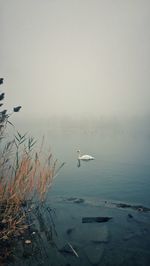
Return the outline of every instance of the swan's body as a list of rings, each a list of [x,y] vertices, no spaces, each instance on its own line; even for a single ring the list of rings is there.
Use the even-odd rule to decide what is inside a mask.
[[[93,157],[89,155],[82,155],[81,157],[80,150],[77,151],[78,155],[78,160],[83,160],[87,161],[90,160],[94,160],[94,157]]]

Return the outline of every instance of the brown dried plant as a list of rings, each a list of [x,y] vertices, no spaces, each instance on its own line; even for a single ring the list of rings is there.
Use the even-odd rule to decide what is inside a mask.
[[[0,206],[1,210],[0,219],[0,239],[8,239],[14,236],[20,234],[27,228],[26,221],[26,214],[23,207],[32,202],[33,199],[37,201],[44,201],[48,190],[51,187],[53,179],[57,173],[63,165],[62,163],[58,168],[58,164],[57,160],[53,161],[52,154],[49,154],[44,162],[41,156],[41,151],[34,153],[33,148],[35,142],[33,138],[26,138],[26,133],[23,137],[20,133],[17,133],[14,141],[6,144],[3,150],[3,154],[2,159],[0,162],[0,169],[1,173],[0,180]],[[13,150],[15,146],[16,151],[14,157]],[[13,159],[11,158],[16,157]]]
[[[27,218],[29,209],[33,201],[45,201],[47,193],[52,184],[53,179],[64,164],[65,163],[58,165],[57,160],[53,160],[52,154],[47,155],[44,161],[43,156],[42,147],[39,152],[34,152],[34,146],[36,142],[33,137],[27,137],[27,134],[21,135],[18,131],[13,141],[7,141],[6,135],[5,131],[8,123],[13,126],[9,119],[12,114],[18,112],[21,108],[21,106],[14,107],[12,112],[8,114],[7,110],[3,110],[3,101],[5,97],[5,93],[0,93],[0,266],[10,254],[13,240],[23,235],[30,225]],[[0,77],[0,85],[3,84],[3,79]]]

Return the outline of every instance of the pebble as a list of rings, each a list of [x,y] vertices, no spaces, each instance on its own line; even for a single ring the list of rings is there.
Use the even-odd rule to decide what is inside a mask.
[[[25,240],[26,245],[27,244],[31,244],[32,241],[30,240]]]

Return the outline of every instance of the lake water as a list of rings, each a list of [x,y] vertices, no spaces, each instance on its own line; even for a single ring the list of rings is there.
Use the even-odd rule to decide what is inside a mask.
[[[30,135],[32,135],[40,141],[44,135],[45,139],[45,150],[50,148],[55,158],[62,162],[66,163],[58,176],[54,181],[52,189],[50,193],[54,195],[81,196],[96,196],[109,199],[125,201],[129,201],[135,203],[140,203],[150,205],[149,189],[150,181],[150,126],[148,123],[142,124],[141,123],[132,125],[127,122],[123,126],[111,120],[102,124],[102,122],[97,124],[88,121],[88,123],[83,121],[76,123],[72,122],[64,124],[62,120],[58,123],[51,120],[47,122],[35,121],[16,125],[23,133],[28,131]],[[89,154],[95,157],[95,161],[85,162],[81,162],[81,166],[77,168],[77,150],[80,149],[82,154]]]
[[[53,185],[48,195],[48,202],[53,202],[53,206],[56,208],[57,218],[55,222],[58,232],[64,240],[66,232],[69,228],[75,228],[74,238],[69,239],[70,243],[74,243],[78,242],[77,249],[81,255],[82,260],[80,262],[74,258],[66,257],[64,261],[58,262],[54,258],[51,264],[52,253],[50,258],[44,261],[44,265],[143,265],[150,265],[150,254],[148,249],[150,232],[149,227],[149,213],[141,213],[131,210],[112,208],[95,204],[97,202],[113,203],[114,202],[122,202],[133,205],[141,205],[150,207],[150,198],[149,194],[150,182],[150,126],[146,123],[134,123],[132,121],[121,124],[115,121],[99,122],[86,121],[66,122],[62,121],[56,122],[56,121],[37,122],[20,124],[16,125],[23,132],[29,131],[29,133],[39,140],[45,135],[45,147],[44,151],[50,147],[54,157],[59,159],[60,162],[65,162],[64,166],[54,180]],[[101,227],[101,232],[109,231],[111,238],[105,245],[105,255],[101,256],[95,263],[87,254],[89,251],[85,251],[86,257],[82,258],[83,251],[79,249],[80,243],[83,244],[81,248],[88,247],[89,243],[87,241],[89,233],[87,228],[80,224],[79,219],[85,216],[109,216],[114,217],[115,223],[111,222],[106,228]],[[81,161],[79,168],[77,157],[78,148],[84,154],[89,154],[95,157],[95,160],[87,162]],[[66,201],[71,198],[84,200],[84,205]],[[102,246],[97,246],[93,249],[92,245],[90,251],[94,253],[96,248],[99,254],[102,250]],[[128,218],[129,211],[134,218],[134,223]],[[89,230],[99,230],[96,224],[95,227]],[[80,237],[82,230],[85,231],[83,236]],[[75,240],[78,234],[78,241]],[[128,256],[125,254],[128,249]],[[61,200],[53,200],[56,198]],[[27,265],[25,261],[23,265]],[[34,261],[32,265],[36,265]]]

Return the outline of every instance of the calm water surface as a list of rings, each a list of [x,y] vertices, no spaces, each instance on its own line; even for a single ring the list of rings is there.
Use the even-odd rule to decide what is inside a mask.
[[[83,196],[98,196],[102,198],[135,202],[146,204],[150,204],[149,192],[150,176],[150,144],[149,140],[142,139],[126,136],[114,136],[116,135],[102,136],[100,133],[88,134],[81,132],[71,134],[62,132],[60,135],[56,135],[52,143],[54,143],[54,152],[60,160],[65,161],[66,163],[59,176],[55,180],[52,191],[53,194],[57,194]],[[78,166],[76,149],[80,148],[83,154],[90,154],[95,157],[95,161],[81,162],[80,168]],[[53,139],[50,134],[48,138]]]
[[[131,123],[123,126],[110,122],[104,125],[93,123],[95,124],[78,123],[74,124],[73,122],[69,125],[62,122],[57,123],[52,121],[40,123],[42,121],[30,122],[16,125],[23,133],[28,131],[30,135],[32,135],[40,141],[43,135],[45,136],[45,149],[50,148],[55,157],[59,159],[60,162],[66,162],[65,166],[55,180],[52,189],[50,193],[54,195],[81,196],[97,196],[102,198],[140,203],[150,205],[149,189],[150,185],[150,127],[145,121],[145,124],[131,125]],[[85,162],[81,162],[81,166],[78,168],[77,153],[78,148],[84,154],[89,154],[95,157],[95,161]]]

